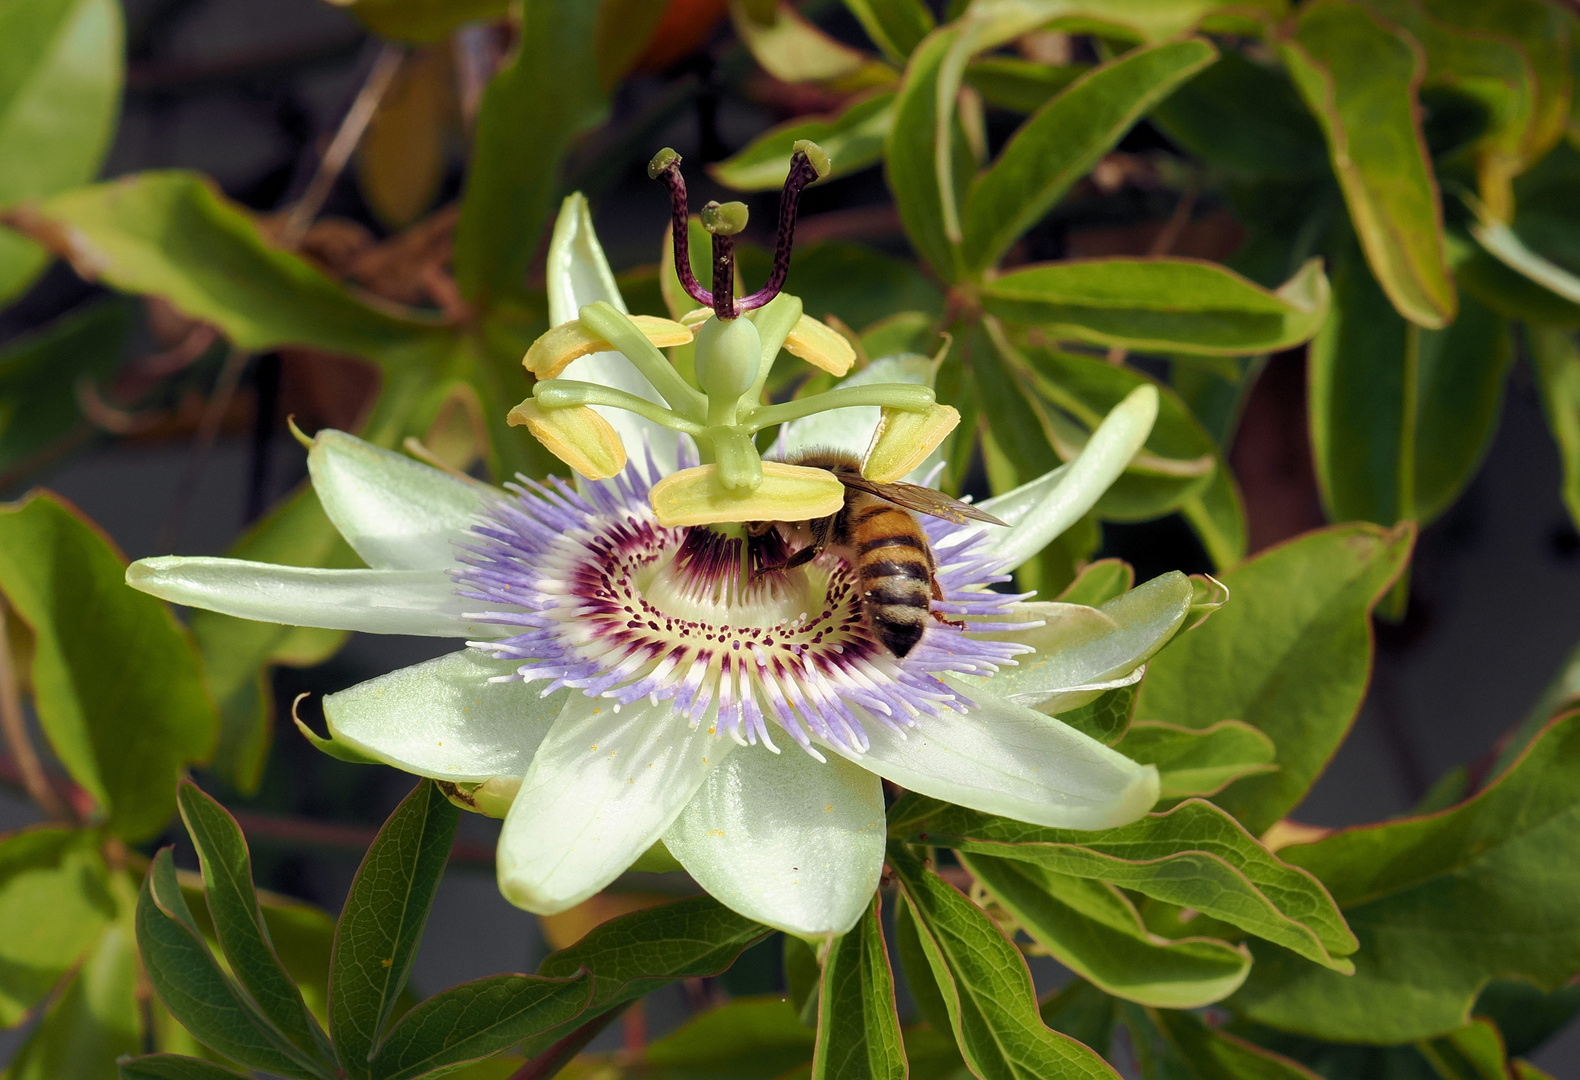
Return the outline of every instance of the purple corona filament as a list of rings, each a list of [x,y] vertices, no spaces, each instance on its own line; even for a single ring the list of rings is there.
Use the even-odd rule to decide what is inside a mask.
[[[686,186],[680,171],[681,156],[670,151],[662,152],[649,167],[649,176],[664,181],[671,195],[673,248],[676,272],[683,289],[696,301],[713,309],[717,318],[727,320],[767,304],[781,292],[788,273],[800,197],[803,190],[820,176],[804,151],[798,150],[793,154],[780,201],[773,266],[768,281],[757,291],[738,299],[733,296],[734,264],[733,237],[719,233],[712,235],[713,280],[717,288],[713,291],[702,288],[693,274],[689,256],[689,207]]]

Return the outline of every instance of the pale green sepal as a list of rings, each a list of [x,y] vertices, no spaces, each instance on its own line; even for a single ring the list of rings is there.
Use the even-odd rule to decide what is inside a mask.
[[[578,192],[566,197],[556,220],[548,253],[546,284],[549,297],[551,326],[575,320],[581,308],[603,299],[624,314],[628,311],[595,233],[586,198]],[[680,435],[672,430],[622,409],[593,405],[594,410],[612,425],[630,455],[643,462],[648,447],[661,473],[671,472],[676,466]],[[610,350],[577,358],[561,373],[561,377],[619,389],[663,406],[663,397],[622,353]]]
[[[1017,666],[1005,667],[985,682],[985,688],[997,696],[1046,711],[1073,708],[1094,698],[1100,690],[1087,694],[1083,700],[1055,700],[1061,692],[1091,688],[1132,675],[1177,632],[1190,612],[1194,592],[1191,580],[1178,571],[1170,571],[1106,603],[1093,614],[1074,617],[1062,610],[1078,605],[1048,605],[1049,613],[1057,616],[1046,625],[1020,634],[1005,632],[994,636],[1033,645],[1039,651],[1017,658]],[[1034,615],[1043,605],[1027,605]]]
[[[867,908],[881,875],[886,832],[882,786],[876,775],[835,756],[821,763],[791,744],[777,754],[760,745],[741,749],[708,775],[701,788],[663,836],[666,847],[713,897],[741,914],[796,936],[815,937],[848,932]]]
[[[358,749],[343,741],[332,737],[327,738],[317,735],[297,714],[293,704],[292,719],[298,731],[315,749],[334,759],[354,764],[381,764],[379,759]]]
[[[974,705],[965,715],[944,709],[902,733],[877,722],[864,725],[871,742],[867,753],[836,752],[905,788],[952,803],[1025,822],[1059,828],[1096,829],[1116,827],[1142,817],[1158,800],[1159,780],[1155,766],[1140,765],[1056,719],[985,692],[981,688],[947,676],[943,679]]]
[[[501,832],[496,861],[500,890],[513,904],[538,914],[554,914],[571,907],[604,888],[654,844],[693,797],[711,768],[728,757],[737,744],[702,725],[693,731],[667,701],[655,705],[643,700],[627,707],[573,692],[537,751]]]
[[[308,454],[308,466],[314,490],[328,518],[360,557],[375,569],[434,570],[455,566],[455,541],[466,533],[491,492],[488,486],[458,478],[335,429],[319,430]]]
[[[254,621],[372,633],[465,638],[500,637],[499,627],[467,622],[462,616],[463,605],[447,572],[436,570],[349,570],[293,567],[226,558],[169,556],[140,559],[127,568],[126,581],[132,587],[175,604],[206,609]]]
[[[1033,557],[1092,508],[1144,445],[1158,414],[1159,402],[1157,389],[1149,383],[1136,388],[1112,409],[1058,481],[1050,485],[1038,503],[1020,515],[1008,531],[991,526],[996,553],[1004,560],[1007,569],[1015,569]],[[982,508],[1008,521],[997,508],[1000,499],[989,499]],[[1002,498],[1014,502],[1015,491]]]
[[[404,771],[445,781],[482,782],[498,777],[523,778],[539,745],[571,692],[563,689],[544,698],[538,685],[517,680],[492,682],[497,677],[513,675],[520,662],[494,659],[475,649],[463,650],[386,674],[325,697],[322,708],[335,741]]]

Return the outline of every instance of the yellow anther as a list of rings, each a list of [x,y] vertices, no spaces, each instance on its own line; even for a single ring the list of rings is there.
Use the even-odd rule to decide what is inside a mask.
[[[525,426],[552,453],[580,475],[590,480],[608,479],[622,472],[627,462],[626,451],[619,436],[611,425],[588,406],[575,406],[550,410],[543,408],[531,397],[510,410],[507,420],[511,426]]]
[[[659,523],[665,527],[750,521],[796,521],[831,516],[844,506],[844,486],[830,471],[764,460],[762,483],[754,490],[737,494],[724,488],[714,464],[680,471],[664,478],[651,489],[650,498]]]
[[[782,344],[785,350],[818,368],[837,377],[845,375],[850,369],[855,359],[855,351],[850,342],[837,332],[823,323],[803,314]]]
[[[951,406],[936,404],[923,413],[884,407],[863,467],[863,477],[876,483],[890,483],[900,480],[921,464],[959,423],[960,414]]]
[[[539,337],[528,350],[522,364],[539,379],[556,378],[573,360],[588,354],[614,350],[611,344],[583,325],[580,320],[573,320],[551,329]],[[636,315],[628,317],[656,347],[666,347],[691,343],[693,329],[673,321],[655,316]]]

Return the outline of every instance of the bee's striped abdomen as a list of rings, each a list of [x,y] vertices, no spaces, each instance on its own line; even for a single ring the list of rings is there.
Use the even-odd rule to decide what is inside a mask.
[[[928,624],[932,591],[932,560],[924,535],[912,513],[891,505],[864,498],[849,508],[848,528],[868,622],[882,644],[897,657],[904,657],[922,636]]]

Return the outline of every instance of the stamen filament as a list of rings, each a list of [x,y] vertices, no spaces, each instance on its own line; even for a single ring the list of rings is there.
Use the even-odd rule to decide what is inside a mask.
[[[703,394],[686,383],[683,377],[630,319],[606,301],[598,301],[582,308],[579,313],[582,323],[606,340],[631,361],[676,412],[689,419],[700,421],[706,416],[707,400]]]
[[[585,405],[597,405],[618,408],[634,413],[662,426],[697,437],[703,433],[704,427],[680,416],[671,410],[630,393],[607,386],[574,380],[555,379],[538,382],[533,388],[534,399],[545,409],[554,409]]]
[[[754,408],[747,411],[741,422],[742,427],[752,432],[836,408],[867,406],[887,407],[908,412],[924,412],[935,403],[935,394],[931,388],[915,384],[879,383],[859,386],[845,387],[778,404]]]

